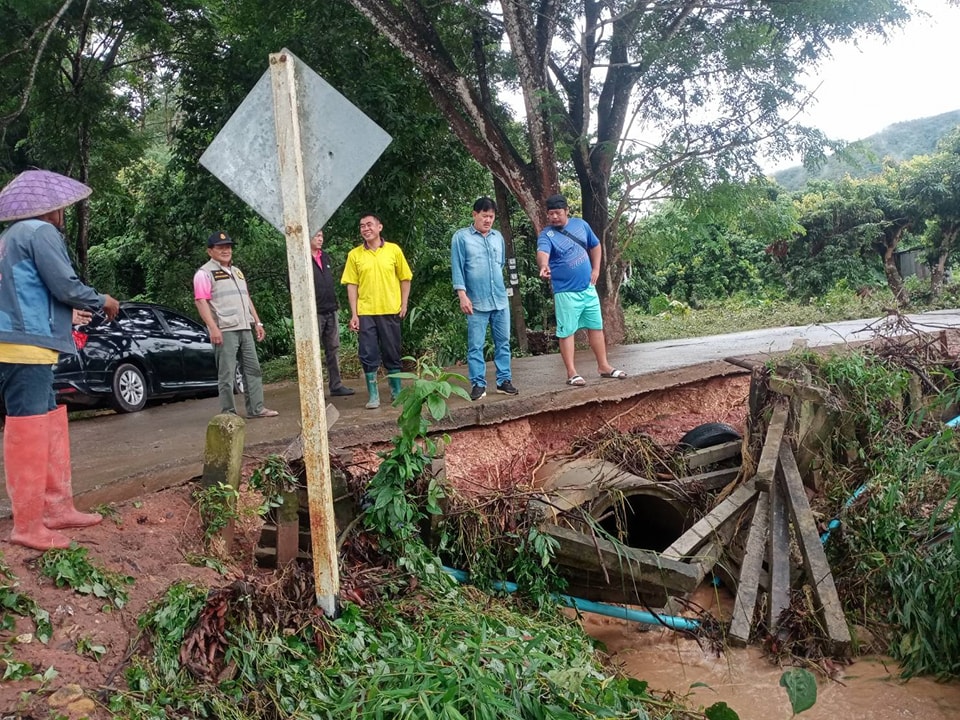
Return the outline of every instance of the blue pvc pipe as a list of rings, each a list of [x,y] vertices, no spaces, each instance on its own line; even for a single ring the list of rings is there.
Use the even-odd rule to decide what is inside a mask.
[[[826,529],[820,536],[821,543],[825,544],[828,540],[832,531],[840,527],[841,523],[838,518],[834,518],[828,524]],[[855,501],[859,497],[864,493],[867,488],[866,483],[856,489],[852,496],[845,502],[842,510],[848,509]],[[944,423],[947,426],[953,428],[960,426],[960,415]]]
[[[683,617],[657,614],[645,611],[641,611],[610,604],[595,602],[562,594],[557,594],[552,597],[558,602],[579,611],[588,612],[645,624],[663,626],[675,630],[696,631],[700,626],[699,621]],[[469,575],[464,571],[443,566],[443,570],[449,574],[461,584],[469,584]],[[517,584],[507,581],[496,581],[491,584],[495,589],[510,593],[516,592],[518,588]]]
[[[833,518],[828,524],[826,529],[820,536],[821,543],[825,544],[828,540],[832,531],[840,527],[841,523],[838,518]],[[842,510],[848,509],[866,490],[868,486],[865,482],[864,484],[857,488],[844,504]]]

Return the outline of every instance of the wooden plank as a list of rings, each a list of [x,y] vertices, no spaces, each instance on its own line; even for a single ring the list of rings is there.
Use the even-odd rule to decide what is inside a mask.
[[[661,554],[663,557],[678,560],[685,558],[692,558],[699,547],[712,539],[717,531],[741,511],[756,497],[757,489],[752,480],[745,483],[735,490],[706,516],[697,522]]]
[[[693,487],[705,490],[714,490],[725,486],[735,479],[738,475],[740,471],[740,467],[726,468],[704,473],[678,478],[676,484],[687,490]]]
[[[755,476],[755,481],[759,489],[769,492],[776,470],[780,445],[784,434],[789,414],[789,405],[785,400],[781,399],[775,403],[773,413],[767,431],[763,447]]]
[[[299,538],[300,530],[299,511],[300,507],[298,491],[280,493],[284,503],[273,510],[276,516],[276,527],[275,544],[278,569],[284,567],[295,561],[299,552]]]
[[[257,547],[255,550],[255,560],[258,567],[265,568],[277,568],[276,551],[274,547]],[[302,562],[312,562],[311,554],[307,551],[300,551],[296,559]]]
[[[666,558],[654,552],[626,546],[557,525],[543,525],[541,531],[557,540],[560,546],[554,556],[555,563],[577,570],[583,570],[609,574],[612,584],[620,584],[621,580],[628,584],[636,583],[661,587],[677,594],[692,592],[698,585],[697,572],[687,564],[674,559]]]
[[[775,477],[769,494],[768,515],[769,532],[768,555],[769,578],[767,615],[767,624],[771,633],[775,632],[781,612],[789,606],[790,576],[790,545],[788,519],[785,498],[785,492],[781,482]]]
[[[835,654],[848,654],[851,648],[851,637],[829,564],[825,555],[794,456],[788,444],[783,442],[780,452],[780,462],[781,474],[789,509],[802,555],[807,578],[820,605],[823,621],[832,645],[831,651]]]
[[[762,491],[758,494],[746,547],[745,554],[740,570],[738,586],[728,638],[731,645],[742,647],[747,645],[755,611],[767,539],[769,504],[769,494]]]
[[[687,468],[691,470],[731,458],[739,456],[742,448],[742,440],[736,440],[694,451],[684,455],[683,459]]]

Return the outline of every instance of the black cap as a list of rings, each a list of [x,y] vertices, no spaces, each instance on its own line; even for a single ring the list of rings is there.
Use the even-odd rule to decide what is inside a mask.
[[[207,246],[208,248],[220,245],[234,245],[234,241],[223,231],[219,231],[211,234],[207,240]]]
[[[566,209],[568,208],[567,199],[561,194],[553,194],[546,199],[546,210]]]

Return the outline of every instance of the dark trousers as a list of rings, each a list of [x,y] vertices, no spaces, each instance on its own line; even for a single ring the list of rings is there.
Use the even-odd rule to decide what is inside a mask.
[[[340,344],[339,324],[337,312],[318,313],[319,335],[325,358],[329,388],[335,390],[343,386],[339,366],[338,351]]]
[[[388,374],[401,370],[401,318],[397,315],[368,315],[359,317],[360,324],[358,342],[358,356],[365,373],[376,372],[382,363]]]

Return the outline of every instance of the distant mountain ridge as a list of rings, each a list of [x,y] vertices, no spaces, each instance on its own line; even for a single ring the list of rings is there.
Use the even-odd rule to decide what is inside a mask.
[[[898,161],[933,152],[942,137],[960,125],[960,109],[934,116],[896,123],[875,134],[854,143],[848,150],[849,159],[831,155],[824,165],[812,172],[799,165],[776,172],[771,175],[780,185],[789,190],[800,190],[812,179],[837,180],[847,175],[854,177],[865,177],[879,173],[884,159],[889,158]]]

